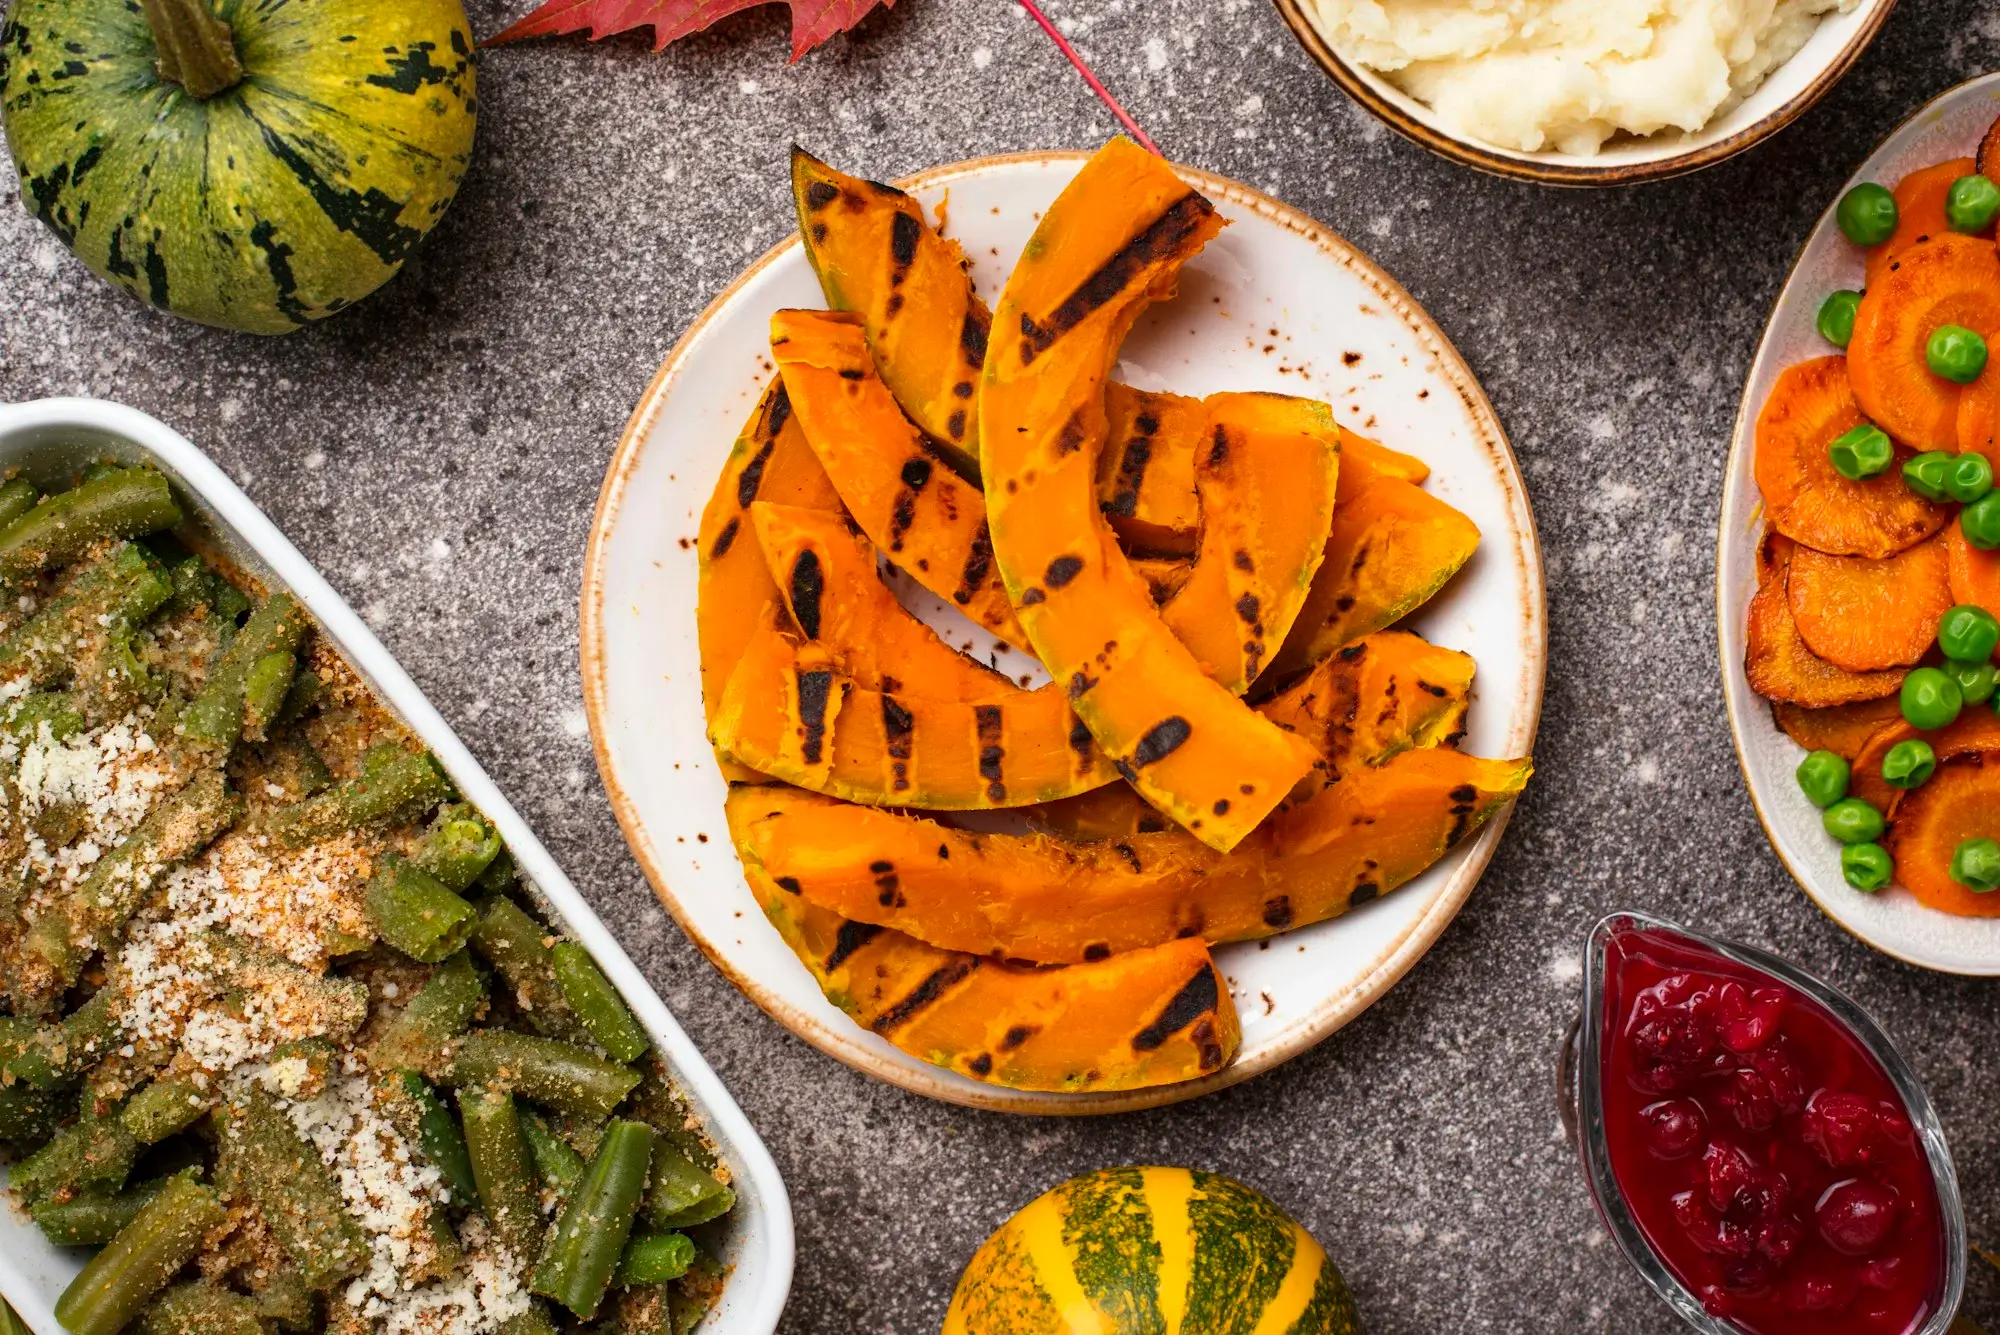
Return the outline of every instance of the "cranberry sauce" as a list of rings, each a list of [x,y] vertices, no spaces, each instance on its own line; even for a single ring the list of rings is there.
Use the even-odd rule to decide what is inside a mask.
[[[1603,1104],[1610,1165],[1631,1213],[1660,1260],[1713,1314],[1754,1335],[1899,1335],[1919,1329],[1935,1310],[1943,1280],[1943,1232],[1933,1177],[1902,1101],[1879,1063],[1832,1013],[1781,981],[1663,930],[1637,929],[1613,935],[1606,945]]]

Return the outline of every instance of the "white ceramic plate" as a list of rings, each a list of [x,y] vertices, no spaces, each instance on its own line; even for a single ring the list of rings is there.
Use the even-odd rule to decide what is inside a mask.
[[[1768,704],[1749,688],[1744,663],[1748,603],[1756,588],[1756,554],[1764,526],[1764,508],[1753,474],[1755,419],[1778,376],[1791,365],[1835,351],[1815,331],[1818,306],[1830,291],[1863,287],[1863,253],[1844,238],[1834,220],[1834,196],[1778,298],[1750,372],[1735,428],[1722,505],[1717,557],[1719,641],[1728,714],[1749,794],[1775,850],[1809,896],[1835,921],[1871,946],[1914,965],[1959,974],[2000,975],[2000,920],[1957,917],[1925,908],[1900,887],[1873,896],[1847,887],[1840,871],[1838,845],[1823,832],[1819,813],[1798,789],[1792,773],[1805,752],[1778,729]],[[1847,185],[1873,180],[1892,187],[1908,171],[1972,153],[2000,111],[2000,73],[1961,84],[1928,104],[1883,142]]]
[[[46,486],[72,476],[84,461],[107,456],[159,468],[232,559],[274,587],[287,588],[304,604],[320,628],[395,714],[435,754],[462,793],[493,822],[523,873],[536,886],[555,923],[589,950],[638,1018],[731,1170],[738,1204],[707,1242],[733,1270],[716,1307],[700,1327],[704,1335],[771,1335],[785,1304],[795,1259],[793,1227],[786,1189],[768,1152],[732,1098],[660,999],[554,860],[433,706],[343,599],[221,469],[179,434],[144,413],[116,404],[84,399],[50,399],[0,407],[0,466],[22,470]],[[51,1246],[24,1213],[0,1205],[0,1292],[39,1335],[64,1335],[52,1306],[90,1252]]]
[[[795,236],[756,262],[688,331],[640,402],[608,472],[586,560],[582,612],[583,678],[598,762],[625,834],[662,900],[720,970],[791,1031],[844,1062],[917,1092],[971,1105],[1021,1112],[1097,1112],[1168,1103],[1242,1080],[1302,1051],[1354,1017],[1405,973],[1438,936],[1471,891],[1503,832],[1504,815],[1415,883],[1336,921],[1217,953],[1243,1017],[1244,1042],[1237,1062],[1201,1082],[1122,1094],[1041,1096],[998,1089],[917,1061],[855,1025],[831,1005],[756,907],[729,843],[722,808],[725,789],[705,740],[695,633],[698,521],[729,448],[771,373],[767,323],[774,310],[825,304]],[[1432,464],[1431,490],[1473,517],[1485,537],[1479,555],[1415,623],[1432,640],[1475,653],[1480,669],[1466,750],[1495,757],[1527,754],[1538,722],[1546,638],[1540,556],[1527,498],[1507,441],[1485,397],[1450,344],[1403,290],[1339,238],[1279,203],[1225,179],[1184,171],[1233,224],[1186,270],[1178,299],[1147,314],[1125,347],[1120,376],[1138,385],[1198,395],[1230,388],[1306,393],[1332,401],[1340,419]],[[1082,164],[1083,154],[1046,154],[984,160],[936,169],[904,184],[932,208],[949,200],[949,230],[966,248],[980,292],[991,302],[1040,214]]]
[[[1618,185],[1686,174],[1729,158],[1789,125],[1838,82],[1878,34],[1896,0],[1861,0],[1850,12],[1825,15],[1801,49],[1776,69],[1748,98],[1693,133],[1618,137],[1590,156],[1551,151],[1523,152],[1474,140],[1446,127],[1435,111],[1375,71],[1345,58],[1321,33],[1313,0],[1274,0],[1278,9],[1304,48],[1349,95],[1399,133],[1447,157],[1499,175],[1569,186]]]

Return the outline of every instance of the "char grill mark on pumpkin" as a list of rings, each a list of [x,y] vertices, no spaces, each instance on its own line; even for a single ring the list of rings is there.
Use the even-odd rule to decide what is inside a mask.
[[[990,316],[978,310],[969,310],[961,326],[959,345],[964,365],[976,372],[983,369],[986,353]],[[968,392],[960,397],[970,397],[970,384],[966,383],[965,387]]]
[[[1176,714],[1155,725],[1142,736],[1131,757],[1131,763],[1136,767],[1143,767],[1156,763],[1171,754],[1189,739],[1192,729],[1185,719]]]
[[[1379,886],[1372,882],[1363,882],[1355,887],[1350,895],[1349,904],[1350,908],[1357,905],[1363,904],[1378,898],[1380,893]]]
[[[814,181],[808,185],[806,193],[807,205],[810,212],[821,211],[839,197],[839,190],[831,184],[823,181]]]
[[[1096,311],[1118,298],[1148,266],[1176,252],[1213,212],[1213,205],[1198,193],[1190,191],[1111,256],[1046,318],[1038,323],[1024,311],[1021,321],[1020,361],[1024,367]]]
[[[1207,467],[1211,470],[1216,470],[1227,460],[1230,448],[1228,431],[1226,425],[1218,424],[1214,429],[1212,442],[1207,461]]]
[[[1146,434],[1140,434],[1128,441],[1120,452],[1117,476],[1119,484],[1107,509],[1114,517],[1129,518],[1135,515],[1145,473],[1151,459],[1152,443]],[[1139,420],[1143,431],[1143,424],[1154,419],[1142,416]]]
[[[1095,741],[1087,725],[1079,718],[1075,718],[1068,735],[1069,744],[1077,757],[1079,773],[1088,771],[1094,762],[1096,754]]]
[[[1004,709],[998,705],[975,706],[976,735],[980,745],[978,764],[980,776],[988,782],[987,793],[989,799],[997,803],[1005,799],[1006,793],[1003,770],[1004,760]]]
[[[1096,942],[1085,945],[1083,952],[1083,960],[1088,963],[1098,962],[1108,958],[1112,953],[1108,943]]]
[[[781,890],[794,895],[802,894],[802,884],[797,878],[789,876],[775,877],[775,883]]]
[[[891,268],[890,281],[892,287],[900,286],[904,281],[914,260],[922,231],[922,222],[906,212],[898,211],[892,215],[890,231]]]
[[[801,755],[805,764],[816,766],[822,762],[826,735],[826,718],[834,675],[829,670],[803,670],[795,674],[801,734]]]
[[[790,578],[790,601],[794,619],[807,639],[818,639],[821,625],[821,602],[824,589],[824,573],[818,553],[809,548],[799,553],[794,562]]]
[[[947,430],[954,440],[962,440],[965,432],[967,421],[967,414],[965,409],[961,408],[952,413],[947,420]]]
[[[1002,1051],[1010,1051],[1019,1047],[1040,1031],[1040,1027],[1022,1024],[1017,1024],[1009,1028],[1004,1035],[999,1046]]]
[[[984,1079],[991,1073],[993,1062],[991,1055],[982,1051],[969,1061],[967,1066],[968,1072],[976,1078]]]
[[[788,399],[781,388],[774,398],[769,411],[758,433],[763,439],[757,451],[738,476],[736,492],[739,508],[747,509],[757,499],[766,467],[773,451],[784,420],[789,416],[790,407]]]
[[[909,788],[909,762],[913,754],[914,718],[908,709],[892,695],[885,691],[881,697],[881,708],[886,750],[891,760],[893,791],[902,792]]]
[[[246,118],[257,127],[268,150],[286,167],[337,229],[357,239],[389,267],[400,267],[422,239],[423,232],[400,223],[401,204],[375,186],[360,192],[344,189],[323,177],[295,146],[247,110]]]
[[[989,529],[986,521],[982,519],[976,531],[961,572],[960,587],[953,592],[953,601],[961,605],[967,604],[986,583],[992,571],[993,555]]]
[[[1214,1011],[1219,1001],[1219,990],[1213,967],[1205,965],[1179,990],[1157,1017],[1134,1036],[1132,1046],[1138,1052],[1156,1051],[1174,1034],[1188,1027],[1198,1019]]]
[[[1080,670],[1073,673],[1067,688],[1068,698],[1072,701],[1076,701],[1098,684],[1098,679],[1088,676],[1086,672]]]
[[[940,999],[948,990],[968,977],[981,966],[982,962],[978,957],[967,956],[950,961],[927,976],[899,1001],[879,1015],[869,1027],[879,1035],[886,1036]]]
[[[1083,450],[1089,439],[1089,432],[1080,410],[1067,418],[1056,440],[1056,451],[1058,458]]]
[[[1050,589],[1060,589],[1066,586],[1081,572],[1083,565],[1082,559],[1073,555],[1062,555],[1050,561],[1045,571],[1045,582]]]
[[[855,954],[882,933],[885,929],[875,925],[850,921],[843,922],[836,935],[835,945],[824,963],[823,970],[829,974],[837,970]]]
[[[1220,1068],[1224,1062],[1224,1053],[1215,1032],[1213,1018],[1205,1015],[1191,1030],[1191,1037],[1197,1047],[1199,1067],[1204,1071],[1212,1071]]]
[[[1121,841],[1113,845],[1114,849],[1128,864],[1135,873],[1143,873],[1143,867],[1141,861],[1133,847],[1129,843]]]
[[[1280,894],[1267,901],[1263,907],[1262,920],[1269,927],[1281,931],[1290,926],[1295,916],[1287,895]]]
[[[718,534],[711,548],[710,560],[719,560],[727,553],[739,531],[741,520],[737,517],[731,517]]]

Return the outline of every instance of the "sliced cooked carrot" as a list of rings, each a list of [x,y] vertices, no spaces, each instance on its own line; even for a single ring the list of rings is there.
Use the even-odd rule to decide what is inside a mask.
[[[1898,209],[1898,225],[1889,240],[1869,252],[1866,258],[1866,283],[1871,288],[1898,254],[1950,232],[1945,209],[1950,188],[1957,179],[1976,171],[1975,161],[1968,156],[1913,171],[1899,181],[1893,192]]]
[[[1899,706],[1897,717],[1871,737],[1853,760],[1850,794],[1867,800],[1885,813],[1894,814],[1906,793],[1886,783],[1881,776],[1882,761],[1890,749],[1902,741],[1920,738],[1930,745],[1940,762],[1969,754],[2000,749],[2000,717],[1987,708],[1966,708],[1950,727],[1930,732],[1920,732],[1901,719]]]
[[[1895,859],[1897,878],[1926,906],[1958,916],[2000,917],[2000,892],[1979,894],[1951,879],[1950,866],[1957,847],[1968,838],[2000,838],[2000,752],[1984,751],[1962,755],[1945,762],[1924,786],[1910,793],[1900,805],[1888,835],[1887,845]]]
[[[1771,525],[1781,534],[1821,551],[1839,555],[1886,557],[1911,546],[1943,528],[1951,513],[1948,507],[1927,502],[1903,484],[1895,469],[1868,481],[1848,480],[1834,469],[1827,449],[1835,438],[1864,420],[1850,384],[1847,358],[1832,355],[1792,366],[1781,375],[1757,417],[1754,470]]]
[[[1775,579],[1782,580],[1787,574],[1791,557],[1796,550],[1797,544],[1767,524],[1765,534],[1758,548],[1756,565],[1758,588],[1762,587]]]
[[[1938,620],[1952,606],[1944,536],[1939,534],[1895,556],[1881,559],[1829,555],[1801,546],[1792,555],[1788,579],[1788,594],[1793,618],[1809,650],[1836,666],[1856,673],[1916,665],[1936,640]]]
[[[1809,709],[1787,703],[1777,703],[1772,706],[1776,723],[1791,739],[1809,751],[1829,750],[1852,762],[1877,732],[1901,719],[1900,700],[1890,697],[1827,708]]]
[[[1949,581],[1953,603],[1977,605],[2000,617],[2000,551],[1983,551],[1971,546],[1959,525],[1953,523],[1946,533]]]
[[[1884,272],[1870,283],[1859,305],[1848,353],[1850,382],[1862,413],[1900,442],[1917,450],[1956,449],[1960,387],[1930,371],[1926,357],[1927,340],[1943,325],[1959,325],[1991,339],[2000,333],[2000,254],[1990,240],[1950,232],[1892,259]]]
[[[2000,119],[1996,119],[1983,138],[1976,155],[1977,170],[1995,181],[2000,181]]]
[[[1779,547],[1778,565],[1749,602],[1746,671],[1751,687],[1768,700],[1819,708],[1881,698],[1898,692],[1906,672],[1897,670],[1858,674],[1845,671],[1815,656],[1807,647],[1794,622],[1786,590],[1788,557]]]
[[[1992,463],[2000,466],[2000,364],[1989,364],[1988,369],[1978,378],[1961,390],[1956,426],[1957,449],[1962,453],[1981,453]]]

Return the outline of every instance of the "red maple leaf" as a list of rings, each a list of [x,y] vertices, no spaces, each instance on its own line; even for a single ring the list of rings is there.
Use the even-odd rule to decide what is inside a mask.
[[[704,29],[730,15],[774,0],[545,0],[539,7],[485,43],[492,45],[533,37],[586,32],[593,41],[644,26],[652,26],[655,51],[678,39]],[[792,62],[832,36],[851,29],[878,7],[889,8],[896,0],[782,0],[792,8]]]

